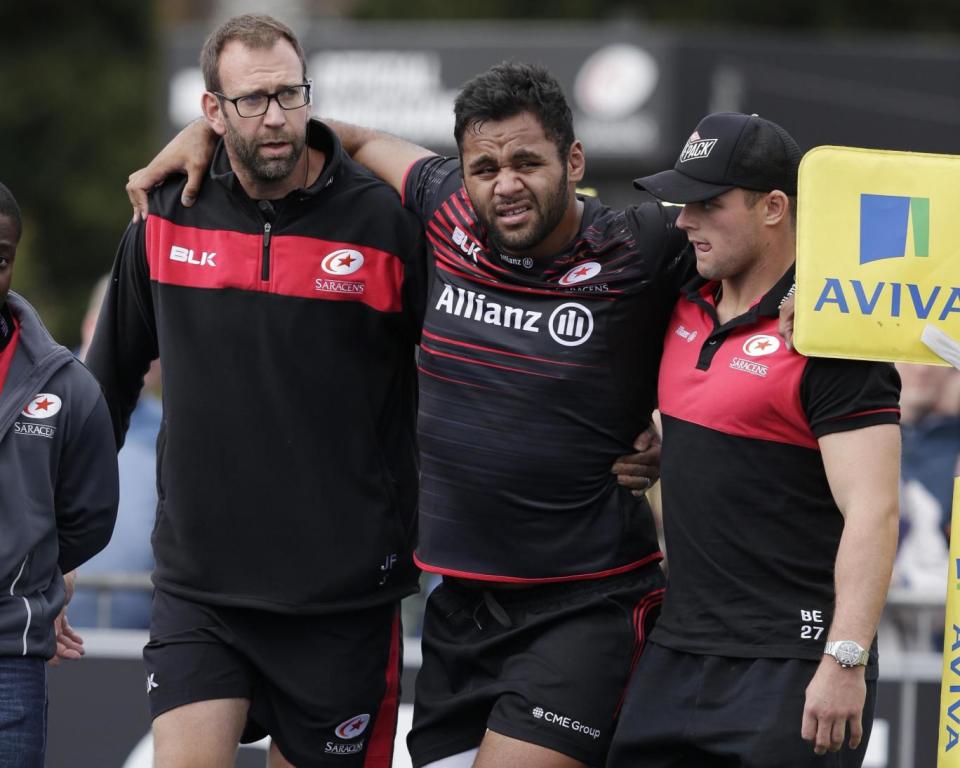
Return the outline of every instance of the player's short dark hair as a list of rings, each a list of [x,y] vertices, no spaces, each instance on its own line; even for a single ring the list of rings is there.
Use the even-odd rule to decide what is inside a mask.
[[[225,45],[235,40],[240,42],[246,47],[252,49],[270,49],[281,39],[287,40],[296,52],[301,63],[304,81],[307,73],[304,51],[292,30],[281,22],[267,15],[259,14],[246,14],[229,19],[213,32],[206,40],[201,51],[200,60],[205,86],[208,91],[220,91],[219,58]]]
[[[575,138],[572,113],[559,82],[544,66],[504,61],[466,82],[455,100],[455,139],[461,153],[463,136],[469,126],[483,122],[504,120],[524,112],[530,112],[538,118],[546,135],[556,146],[561,159],[565,158]]]
[[[6,185],[0,182],[0,216],[8,217],[14,224],[16,231],[16,236],[19,241],[22,233],[22,215],[18,204],[12,193]]]

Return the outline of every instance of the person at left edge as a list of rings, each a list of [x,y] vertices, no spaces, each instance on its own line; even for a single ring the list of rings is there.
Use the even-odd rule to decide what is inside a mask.
[[[271,766],[388,766],[391,761],[398,702],[400,651],[399,600],[418,588],[410,550],[416,534],[415,365],[422,238],[417,220],[402,210],[398,195],[345,155],[336,136],[323,124],[308,125],[309,90],[302,48],[291,30],[268,16],[248,15],[230,19],[207,39],[201,57],[207,90],[202,98],[203,115],[221,139],[206,187],[193,208],[179,206],[183,178],[173,178],[153,192],[147,220],[127,228],[87,361],[104,386],[120,446],[150,360],[161,360],[163,415],[158,454],[158,511],[153,537],[156,587],[146,659],[157,768],[233,765],[238,742],[271,735]]]
[[[72,592],[72,579],[63,577],[102,549],[111,538],[118,502],[118,480],[109,413],[96,381],[66,348],[56,344],[27,300],[9,290],[23,223],[18,204],[9,189],[0,183],[0,764],[6,768],[40,768],[44,765],[47,702],[45,662],[52,657],[77,658],[82,651],[79,637],[72,632],[61,612]]]

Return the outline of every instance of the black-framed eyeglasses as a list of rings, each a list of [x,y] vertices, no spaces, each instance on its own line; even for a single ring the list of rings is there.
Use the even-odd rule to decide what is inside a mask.
[[[264,94],[257,93],[231,98],[220,92],[213,91],[214,95],[223,100],[233,104],[239,116],[245,118],[251,118],[263,115],[268,111],[271,100],[275,100],[282,109],[287,111],[302,108],[310,102],[310,95],[312,83],[309,79],[306,83],[284,87],[274,93]]]

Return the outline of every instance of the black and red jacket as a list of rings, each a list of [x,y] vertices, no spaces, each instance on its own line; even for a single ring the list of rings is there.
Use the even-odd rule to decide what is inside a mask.
[[[343,610],[397,599],[417,588],[411,553],[416,534],[417,457],[415,439],[416,386],[414,353],[421,313],[422,234],[417,219],[402,209],[397,193],[350,159],[325,125],[312,124],[307,141],[326,152],[326,167],[313,185],[268,204],[251,200],[236,181],[221,143],[195,206],[185,209],[178,203],[184,179],[174,177],[151,195],[148,221],[131,225],[121,243],[88,363],[103,385],[120,445],[150,360],[161,357],[164,417],[158,444],[158,510],[153,536],[156,586],[196,601],[292,613]]]

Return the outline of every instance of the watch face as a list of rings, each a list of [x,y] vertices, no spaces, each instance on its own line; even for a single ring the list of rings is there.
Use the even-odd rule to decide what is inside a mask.
[[[850,666],[854,665],[859,661],[862,650],[854,641],[844,641],[839,643],[836,649],[836,659],[840,664]]]

